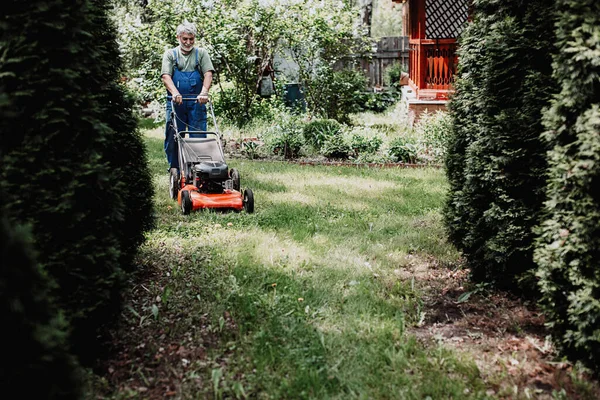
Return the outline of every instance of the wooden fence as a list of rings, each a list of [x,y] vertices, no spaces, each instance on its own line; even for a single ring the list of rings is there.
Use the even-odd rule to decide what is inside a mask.
[[[346,67],[353,64],[364,72],[369,81],[369,88],[386,87],[385,76],[385,72],[389,66],[400,63],[404,71],[408,71],[409,65],[409,39],[406,35],[400,37],[384,37],[379,39],[375,44],[376,50],[365,57],[352,56],[343,59],[341,63],[338,63],[338,67]]]

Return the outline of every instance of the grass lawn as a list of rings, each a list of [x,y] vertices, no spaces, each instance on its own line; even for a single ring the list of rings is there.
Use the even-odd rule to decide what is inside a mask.
[[[134,277],[120,324],[112,329],[113,356],[104,362],[105,373],[95,381],[93,390],[102,398],[187,399],[211,398],[444,399],[488,398],[490,393],[473,359],[449,350],[445,346],[421,342],[408,330],[422,325],[426,317],[423,301],[423,284],[415,280],[413,271],[434,266],[447,271],[457,267],[459,255],[445,240],[440,213],[447,187],[442,169],[381,169],[302,166],[283,163],[229,160],[229,165],[240,170],[242,186],[254,189],[255,214],[199,212],[183,217],[176,203],[168,197],[168,178],[160,135],[146,135],[156,190],[157,228],[151,232],[138,257],[138,274]]]

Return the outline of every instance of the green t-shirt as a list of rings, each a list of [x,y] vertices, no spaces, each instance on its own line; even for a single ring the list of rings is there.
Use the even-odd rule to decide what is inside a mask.
[[[183,72],[189,72],[193,71],[196,65],[196,51],[198,51],[198,60],[199,70],[202,76],[208,71],[214,72],[214,68],[208,52],[202,48],[194,48],[189,54],[185,55],[182,53],[179,46],[175,48],[177,53],[179,70]],[[173,76],[173,74],[175,63],[175,58],[173,53],[173,49],[169,49],[164,53],[162,61],[161,76],[165,74]]]

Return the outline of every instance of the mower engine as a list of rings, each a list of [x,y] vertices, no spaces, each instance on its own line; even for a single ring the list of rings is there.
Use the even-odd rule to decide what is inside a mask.
[[[224,189],[231,188],[231,181],[229,177],[228,168],[227,164],[220,162],[202,162],[193,166],[193,183],[201,193],[223,193]]]

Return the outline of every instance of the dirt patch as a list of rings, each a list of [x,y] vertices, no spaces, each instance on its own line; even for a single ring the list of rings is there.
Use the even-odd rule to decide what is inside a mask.
[[[600,391],[597,381],[582,373],[576,373],[572,364],[559,360],[555,349],[552,345],[542,312],[535,305],[505,292],[490,290],[484,287],[473,286],[468,280],[469,269],[458,268],[453,270],[438,264],[433,259],[428,262],[429,267],[425,274],[421,263],[415,278],[425,294],[424,299],[426,313],[422,324],[411,331],[419,340],[430,345],[436,342],[452,348],[475,362],[491,389],[487,393],[505,399],[554,399],[558,398],[573,399],[600,399]]]

